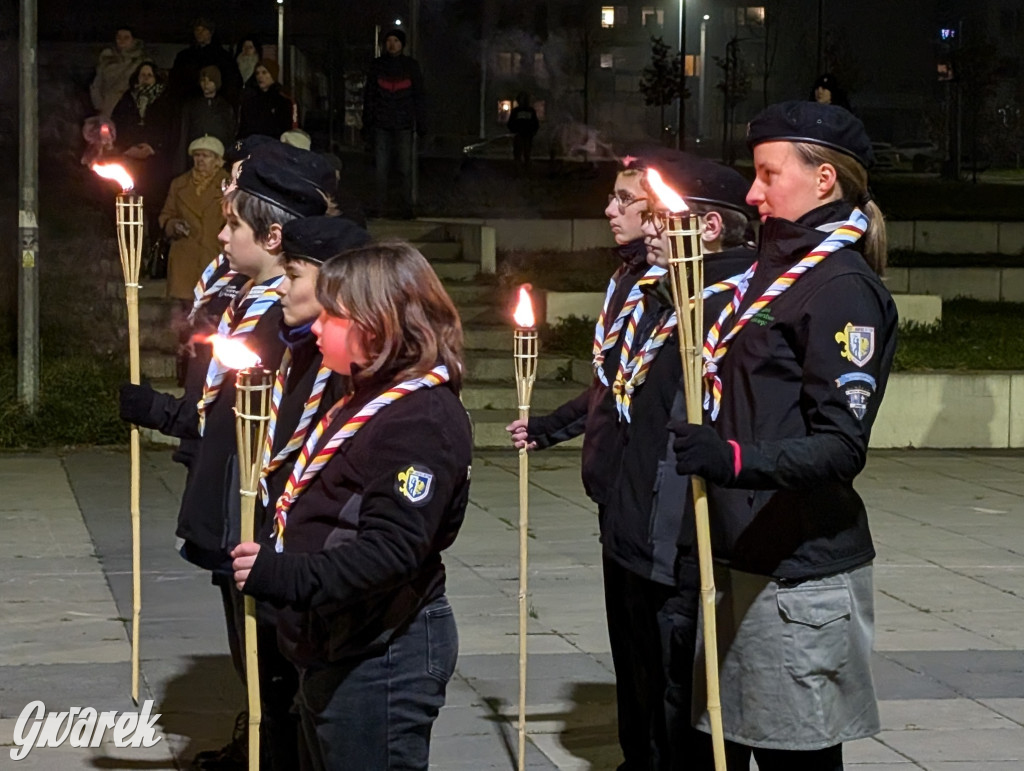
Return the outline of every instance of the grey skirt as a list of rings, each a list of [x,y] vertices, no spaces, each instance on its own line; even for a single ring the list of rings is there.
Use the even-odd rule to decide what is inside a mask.
[[[715,565],[721,705],[725,738],[747,746],[791,750],[814,750],[873,735],[881,729],[870,667],[874,623],[872,584],[872,568],[870,564],[846,572],[793,585]],[[697,728],[710,733],[706,704],[706,684],[702,615],[694,667],[693,714]]]

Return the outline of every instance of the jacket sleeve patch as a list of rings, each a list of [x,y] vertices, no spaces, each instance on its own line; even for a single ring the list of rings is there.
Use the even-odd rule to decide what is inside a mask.
[[[835,380],[836,385],[843,393],[851,413],[859,420],[863,420],[868,408],[870,398],[876,389],[876,381],[871,375],[861,372],[853,372],[842,375]]]
[[[840,344],[840,355],[859,367],[865,366],[871,359],[874,353],[876,336],[874,327],[868,326],[856,326],[851,323],[847,323],[842,331],[835,333],[835,341]]]
[[[397,473],[395,483],[395,492],[414,506],[420,506],[426,504],[432,497],[434,486],[434,474],[427,468],[423,466],[410,465]]]

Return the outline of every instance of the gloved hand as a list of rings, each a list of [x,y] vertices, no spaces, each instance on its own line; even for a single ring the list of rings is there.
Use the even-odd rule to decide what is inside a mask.
[[[156,393],[148,383],[138,385],[130,383],[124,383],[120,386],[119,399],[119,413],[122,420],[138,425],[146,425],[149,420],[149,416],[155,400]]]
[[[677,461],[676,470],[680,475],[691,474],[701,476],[706,480],[718,485],[726,485],[734,481],[736,474],[734,445],[718,436],[717,432],[710,426],[696,425],[681,421],[672,421],[668,427],[675,435],[673,446]]]

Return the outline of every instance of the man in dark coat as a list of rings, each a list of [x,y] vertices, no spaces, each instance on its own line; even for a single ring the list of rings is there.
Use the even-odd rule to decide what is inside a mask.
[[[399,215],[408,219],[413,213],[412,171],[413,157],[413,131],[422,138],[427,132],[425,96],[422,75],[418,61],[403,54],[406,38],[405,33],[399,29],[391,29],[384,34],[383,43],[386,52],[372,61],[367,78],[364,95],[363,130],[372,141],[375,149],[376,177],[376,209],[379,214],[387,209],[389,176],[393,170],[397,176],[400,201]]]
[[[170,75],[170,86],[173,96],[180,105],[192,98],[202,95],[199,84],[199,73],[205,67],[212,65],[217,67],[221,75],[221,84],[220,93],[234,108],[238,108],[242,85],[240,73],[231,53],[224,48],[216,38],[214,22],[204,17],[198,17],[192,21],[193,43],[176,55]]]

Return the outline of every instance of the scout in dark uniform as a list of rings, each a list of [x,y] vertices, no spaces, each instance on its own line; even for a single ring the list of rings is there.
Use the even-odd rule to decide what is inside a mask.
[[[832,771],[843,768],[842,743],[877,733],[879,718],[869,664],[873,633],[872,562],[875,555],[864,505],[852,484],[864,465],[871,428],[882,399],[895,350],[897,322],[896,305],[878,277],[885,263],[885,221],[866,189],[872,147],[860,121],[841,107],[792,101],[767,108],[748,125],[756,176],[746,199],[762,216],[758,261],[741,288],[711,326],[706,342],[706,426],[673,422],[678,472],[699,474],[707,480],[716,575],[722,713],[731,769],[747,768],[752,753],[760,769]],[[698,727],[707,732],[701,642],[698,638],[693,708]]]
[[[627,359],[638,322],[650,316],[645,288],[658,283],[665,271],[649,264],[641,226],[641,213],[645,211],[648,194],[643,185],[643,169],[625,168],[617,176],[614,191],[605,210],[622,264],[611,278],[595,330],[593,353],[594,378],[590,386],[575,398],[546,416],[532,416],[529,421],[515,420],[507,427],[514,446],[540,450],[585,433],[580,469],[587,494],[597,505],[603,548],[602,564],[607,618],[617,687],[618,738],[627,768],[650,768],[658,752],[654,744],[651,714],[635,701],[636,685],[631,678],[633,653],[620,644],[619,630],[624,621],[621,615],[627,571],[609,552],[606,541],[609,527],[607,508],[619,477],[628,424],[622,419],[612,390],[625,354]]]
[[[276,370],[285,347],[278,333],[282,318],[277,287],[283,279],[281,259],[281,225],[298,217],[324,214],[327,200],[315,182],[318,177],[333,179],[333,172],[319,156],[292,148],[282,152],[272,145],[263,145],[243,162],[234,187],[225,194],[226,225],[219,235],[230,269],[251,278],[219,320],[218,334],[240,339],[259,356],[264,367]],[[240,520],[234,411],[234,372],[213,358],[209,365],[198,401],[155,392],[147,385],[122,389],[121,412],[123,419],[175,436],[198,438],[197,452],[188,477],[179,512],[177,534],[183,541],[181,555],[194,564],[214,572],[214,582],[221,587],[233,661],[244,683],[244,665],[238,641],[241,632],[235,628],[236,612],[233,584],[223,579],[230,575],[229,549],[239,538]],[[214,754],[199,759],[211,763],[223,760]],[[230,752],[238,753],[238,742],[232,743]]]
[[[674,459],[667,463],[669,444],[668,424],[682,372],[676,335],[674,310],[666,275],[645,291],[646,310],[631,341],[629,361],[618,369],[612,389],[624,438],[620,472],[611,489],[603,521],[602,540],[605,556],[618,566],[619,581],[605,593],[620,710],[626,709],[636,721],[646,720],[652,746],[652,769],[670,769],[671,757],[686,746],[687,732],[680,733],[672,722],[666,723],[666,713],[672,716],[673,703],[665,704],[667,682],[663,665],[668,653],[666,642],[673,626],[661,617],[676,596],[676,556],[686,498],[687,480],[675,478]],[[706,301],[712,304],[730,296],[736,280],[750,266],[755,253],[744,242],[752,210],[743,201],[748,186],[737,171],[675,151],[631,160],[630,169],[658,168],[667,183],[684,196],[691,209],[701,214],[705,225],[702,238],[708,286],[717,293]],[[662,270],[667,267],[670,247],[662,220],[645,214],[642,218],[648,262]],[[656,194],[648,188],[645,212],[656,212],[659,205]],[[689,687],[673,689],[676,701],[685,689],[687,729],[689,725]]]
[[[312,769],[428,769],[430,730],[444,701],[446,685],[454,670],[458,647],[454,616],[445,594],[445,572],[440,553],[456,539],[468,500],[472,441],[468,417],[458,398],[462,367],[462,331],[456,310],[424,257],[407,244],[391,243],[349,251],[325,263],[320,270],[317,297],[325,309],[313,327],[326,365],[339,374],[351,375],[353,389],[320,420],[305,443],[276,506],[274,545],[243,543],[233,551],[236,584],[247,594],[282,607],[278,617],[279,644],[300,671],[298,706],[304,751]]]

